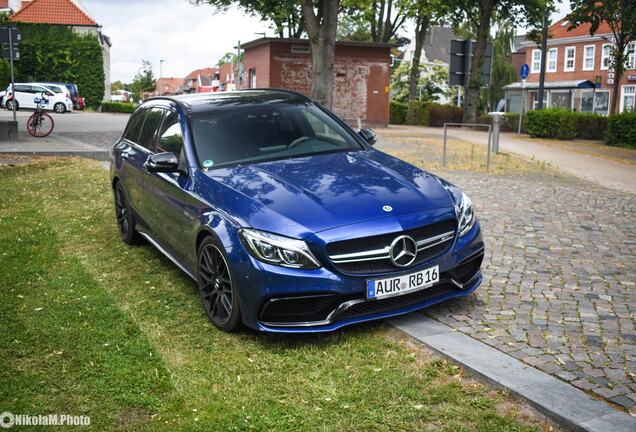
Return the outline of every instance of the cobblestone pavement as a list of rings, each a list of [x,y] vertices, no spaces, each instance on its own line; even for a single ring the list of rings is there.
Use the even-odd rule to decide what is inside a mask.
[[[474,295],[436,306],[425,311],[430,316],[525,362],[629,411],[636,416],[636,196],[611,190],[571,177],[557,177],[544,173],[504,176],[454,172],[440,174],[464,189],[476,205],[476,211],[482,225],[487,251],[483,266],[484,282]]]
[[[57,133],[56,135],[69,138],[83,143],[106,149],[110,148],[119,138],[122,134],[122,131],[105,131],[103,132],[65,132]]]

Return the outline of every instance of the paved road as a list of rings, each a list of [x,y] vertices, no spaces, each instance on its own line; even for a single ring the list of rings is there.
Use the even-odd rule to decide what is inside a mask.
[[[543,174],[510,177],[467,173],[451,173],[445,176],[465,190],[474,202],[483,227],[487,253],[484,263],[485,282],[475,295],[429,309],[428,314],[436,319],[582,389],[636,412],[636,229],[635,225],[636,196],[612,190],[570,177],[547,177]]]
[[[532,141],[522,139],[511,133],[502,133],[500,140],[500,149],[507,152],[513,152],[528,158],[546,162],[562,171],[616,190],[625,192],[636,193],[636,166],[624,164],[590,155],[573,152],[558,148],[542,145]],[[433,137],[442,137],[442,130],[438,128],[430,128],[403,126],[392,126],[387,130],[379,131],[380,135],[389,138],[393,134],[402,134],[407,133],[411,136]],[[488,137],[486,132],[473,131],[461,129],[448,129],[448,135],[463,140],[483,144],[487,143]]]
[[[82,144],[86,145],[87,149],[97,150],[106,148],[114,143],[124,129],[129,117],[127,114],[96,113],[75,111],[71,113],[61,114],[51,114],[55,123],[54,132],[45,140],[31,140],[26,131],[26,119],[31,115],[32,111],[19,110],[17,114],[18,122],[20,148],[27,149],[41,147],[45,149],[57,150],[66,146],[70,151],[82,148]],[[0,112],[0,120],[12,120],[12,113],[2,108]],[[0,144],[0,150],[11,150],[4,145]]]

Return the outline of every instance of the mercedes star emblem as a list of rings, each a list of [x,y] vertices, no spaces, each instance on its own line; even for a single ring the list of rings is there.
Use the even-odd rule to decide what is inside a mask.
[[[414,239],[406,235],[402,235],[393,240],[390,246],[390,256],[391,260],[396,266],[405,267],[413,263],[417,254],[417,245]]]

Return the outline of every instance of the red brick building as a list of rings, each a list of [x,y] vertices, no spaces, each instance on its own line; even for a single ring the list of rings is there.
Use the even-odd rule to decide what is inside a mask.
[[[388,125],[389,119],[390,52],[393,45],[385,44],[354,42],[336,42],[335,81],[333,104],[333,111],[350,124],[356,125],[358,118],[367,126],[384,127]],[[281,88],[293,90],[308,95],[310,91],[311,76],[311,61],[308,41],[299,39],[260,38],[242,45],[244,49],[242,88]]]
[[[549,35],[546,66],[544,106],[557,107],[579,111],[608,114],[612,98],[618,97],[617,111],[622,112],[636,109],[636,42],[631,43],[627,51],[628,61],[622,78],[620,82],[618,95],[613,95],[614,72],[611,68],[611,53],[610,48],[613,36],[607,24],[602,24],[594,37],[589,35],[589,25],[584,25],[572,30],[568,30],[568,23],[564,18],[549,27]],[[527,92],[526,103],[526,110],[535,108],[538,103],[538,85],[540,73],[541,53],[540,47],[529,41],[525,43],[525,62],[531,67],[525,88]],[[518,112],[521,101],[521,82],[505,86],[508,111]],[[600,87],[593,85],[600,80]]]

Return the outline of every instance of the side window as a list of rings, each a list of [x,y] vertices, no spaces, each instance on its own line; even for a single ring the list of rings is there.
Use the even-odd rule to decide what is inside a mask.
[[[31,93],[30,92],[30,86],[20,85],[16,85],[15,88],[15,92]]]
[[[183,137],[178,114],[174,112],[170,111],[167,115],[162,125],[159,136],[158,145],[158,151],[167,152],[174,152],[181,160],[181,153],[183,146]]]
[[[133,114],[133,115],[129,121],[125,133],[124,138],[132,142],[137,143],[139,137],[140,131],[147,113],[149,109],[142,109]]]
[[[165,110],[161,108],[151,108],[148,112],[143,125],[140,135],[138,144],[154,152],[154,139],[164,114]]]
[[[343,143],[347,143],[342,136],[331,128],[325,122],[318,119],[316,115],[306,110],[303,110],[303,114],[311,127],[316,137],[324,137],[336,141]]]

